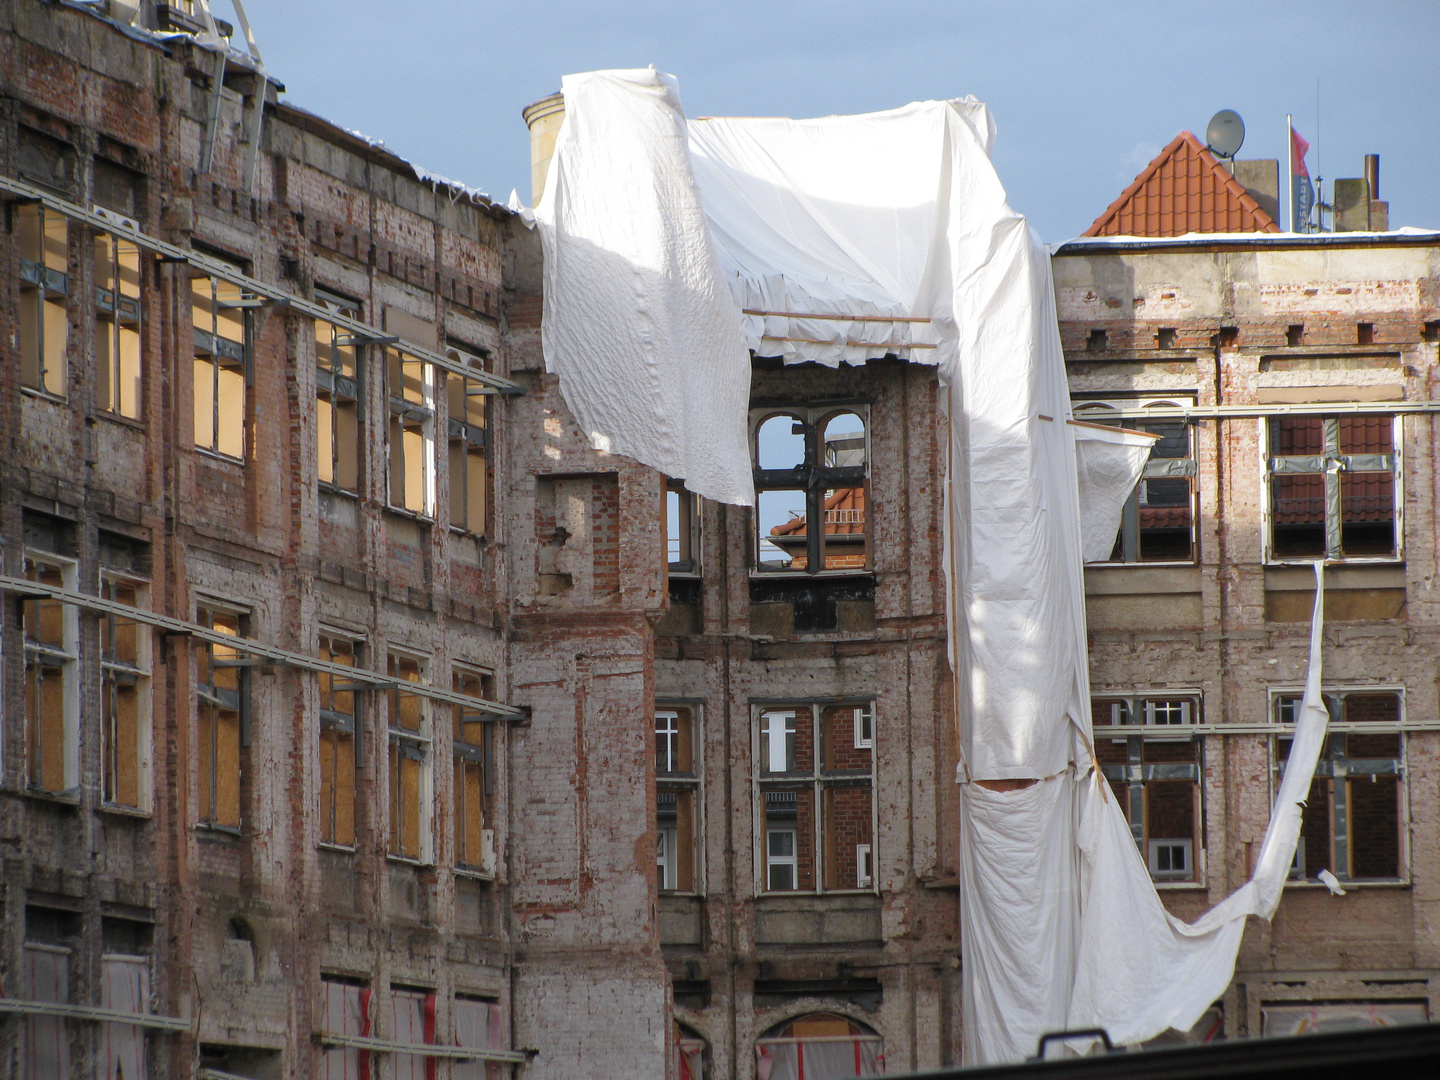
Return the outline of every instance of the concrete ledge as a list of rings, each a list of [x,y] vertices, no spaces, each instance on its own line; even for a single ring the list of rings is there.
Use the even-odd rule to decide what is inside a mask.
[[[757,944],[786,945],[812,945],[878,943],[883,941],[880,898],[870,895],[810,896],[762,897],[755,900]]]
[[[1084,568],[1086,596],[1111,595],[1132,595],[1193,593],[1198,594],[1201,590],[1201,574],[1198,566],[1149,566],[1141,564],[1115,564],[1111,565],[1089,565]]]
[[[1354,589],[1406,589],[1406,570],[1404,564],[1388,563],[1367,565],[1329,566],[1326,570],[1326,591]],[[1269,566],[1265,568],[1265,591],[1299,591],[1313,594],[1315,581],[1313,569],[1308,565],[1292,566]]]

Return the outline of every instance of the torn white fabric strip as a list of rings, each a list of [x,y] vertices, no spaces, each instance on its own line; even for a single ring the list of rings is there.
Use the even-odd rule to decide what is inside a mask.
[[[1113,549],[1125,504],[1141,478],[1156,437],[1147,433],[1097,425],[1072,423],[1071,428],[1075,442],[1083,562],[1106,561]]]

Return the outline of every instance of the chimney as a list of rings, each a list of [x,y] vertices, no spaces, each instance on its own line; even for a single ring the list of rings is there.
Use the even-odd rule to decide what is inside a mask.
[[[534,102],[521,111],[530,132],[532,181],[531,206],[538,204],[543,193],[549,164],[553,155],[555,144],[564,116],[565,109],[563,95],[558,92]]]
[[[1333,187],[1334,227],[1335,232],[1354,231],[1388,231],[1388,202],[1378,200],[1379,180],[1379,154],[1367,154],[1364,159],[1364,177],[1336,180]]]
[[[1379,195],[1379,154],[1366,154],[1364,160],[1364,175],[1368,186],[1369,200],[1369,228],[1374,231],[1388,231],[1388,202],[1381,201]]]
[[[1369,186],[1369,197],[1373,200],[1379,200],[1379,154],[1366,154],[1364,160],[1364,176]]]

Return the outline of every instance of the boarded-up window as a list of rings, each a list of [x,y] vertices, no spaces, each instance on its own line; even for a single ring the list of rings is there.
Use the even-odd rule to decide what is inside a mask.
[[[433,371],[430,366],[395,349],[387,349],[387,385],[389,408],[388,439],[389,469],[389,505],[424,517],[432,515],[434,506],[434,438]]]
[[[760,889],[767,892],[872,890],[875,886],[873,768],[875,721],[873,702],[760,708],[755,709],[758,805]]]
[[[656,828],[657,832],[657,886],[661,891],[698,892],[698,840],[697,815],[700,803],[701,778],[697,763],[695,731],[696,710],[688,706],[661,707],[655,713]]]
[[[357,700],[353,684],[342,678],[323,671],[317,674],[320,702],[321,842],[351,847],[355,842],[355,811]],[[325,630],[319,637],[319,659],[352,667],[358,662],[359,643]]]
[[[493,842],[487,849],[485,833],[494,786],[492,777],[493,727],[486,714],[462,705],[452,705],[454,772],[455,840],[455,858],[457,866],[489,872],[493,871]],[[457,694],[493,700],[493,675],[457,668],[452,672],[452,688]]]
[[[1332,723],[1348,727],[1330,732],[1319,760],[1303,810],[1301,834],[1291,872],[1292,880],[1313,880],[1320,870],[1330,870],[1340,881],[1403,880],[1407,875],[1404,841],[1407,830],[1404,784],[1404,733],[1398,728],[1403,718],[1403,695],[1393,690],[1356,689],[1327,691],[1324,696]],[[1274,719],[1281,724],[1292,724],[1298,717],[1301,699],[1297,693],[1276,696]],[[1274,738],[1275,768],[1274,784],[1278,784],[1291,750],[1292,739],[1284,735]]]
[[[392,988],[390,998],[390,1025],[389,1038],[395,1042],[408,1045],[418,1045],[435,1042],[435,993],[426,991]],[[390,1076],[395,1080],[434,1080],[436,1059],[419,1055],[396,1053],[390,1059]]]
[[[96,326],[95,330],[96,406],[102,410],[130,418],[139,418],[141,414],[141,252],[135,244],[101,233],[95,239]]]
[[[229,282],[202,276],[192,281],[194,440],[196,446],[237,460],[246,457],[246,390],[248,379],[251,319],[240,287]]]
[[[360,427],[361,361],[360,347],[349,332],[328,321],[317,319],[314,323],[316,351],[317,432],[318,478],[321,483],[349,492],[358,491],[360,453],[362,432]],[[317,290],[316,301],[340,314],[359,319],[360,311],[357,303]]]
[[[139,809],[149,808],[149,768],[151,739],[150,628],[127,616],[104,612],[100,617],[101,673],[101,728],[103,763],[103,799],[107,804]],[[104,571],[101,577],[102,597],[131,607],[148,608],[148,587],[145,582]]]
[[[79,786],[78,675],[75,661],[78,650],[78,614],[75,608],[57,600],[37,596],[24,602],[26,744],[28,786],[47,792],[64,792]],[[75,563],[27,550],[24,567],[26,579],[55,588],[74,588]]]
[[[456,1046],[492,1050],[504,1050],[508,1044],[501,1006],[495,1002],[458,995],[451,1003],[455,1029],[455,1042]],[[499,1080],[508,1073],[509,1066],[501,1063],[476,1060],[456,1062],[452,1067],[452,1077],[456,1080]]]
[[[30,1015],[25,1018],[25,1041],[22,1080],[50,1080],[55,1077],[70,1077],[69,1033],[67,1021],[63,1017],[44,1015]],[[24,992],[31,1000],[58,1003],[69,1003],[69,968],[71,949],[27,941],[24,947]]]
[[[71,290],[68,272],[68,223],[64,217],[38,204],[24,204],[15,208],[15,227],[19,245],[20,301],[18,336],[22,386],[62,398],[67,395],[67,351],[69,327],[67,300]]]
[[[451,526],[475,534],[485,534],[487,521],[488,465],[487,390],[479,381],[448,373],[446,377],[449,412],[448,422],[450,519]],[[458,363],[483,369],[483,361],[451,348],[447,356]]]
[[[214,828],[238,832],[241,827],[242,742],[248,709],[248,673],[244,656],[236,649],[225,644],[196,641],[196,669],[199,823]],[[221,635],[243,636],[245,617],[239,613],[204,605],[197,610],[197,622]]]
[[[321,979],[321,1031],[330,1034],[355,1037],[371,1037],[370,1007],[371,993],[367,987],[333,979]],[[330,1046],[322,1052],[318,1080],[369,1080],[371,1064],[370,1051],[344,1046]]]
[[[426,698],[404,691],[397,686],[388,691],[389,756],[389,806],[390,816],[389,851],[392,856],[423,861],[431,858],[429,808],[431,789],[429,711]],[[424,664],[419,658],[392,653],[387,656],[387,674],[399,683],[419,683],[423,682]]]
[[[145,956],[106,953],[102,958],[102,1009],[135,1014],[150,1013],[149,962]],[[101,1024],[97,1076],[102,1080],[128,1080],[147,1076],[145,1028],[136,1025],[113,1023]]]

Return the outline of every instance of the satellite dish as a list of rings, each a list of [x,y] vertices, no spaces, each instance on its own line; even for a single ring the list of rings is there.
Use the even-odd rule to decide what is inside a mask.
[[[1216,113],[1209,122],[1206,131],[1207,149],[1220,158],[1232,159],[1242,146],[1245,135],[1245,128],[1242,118],[1235,111],[1227,109]]]

